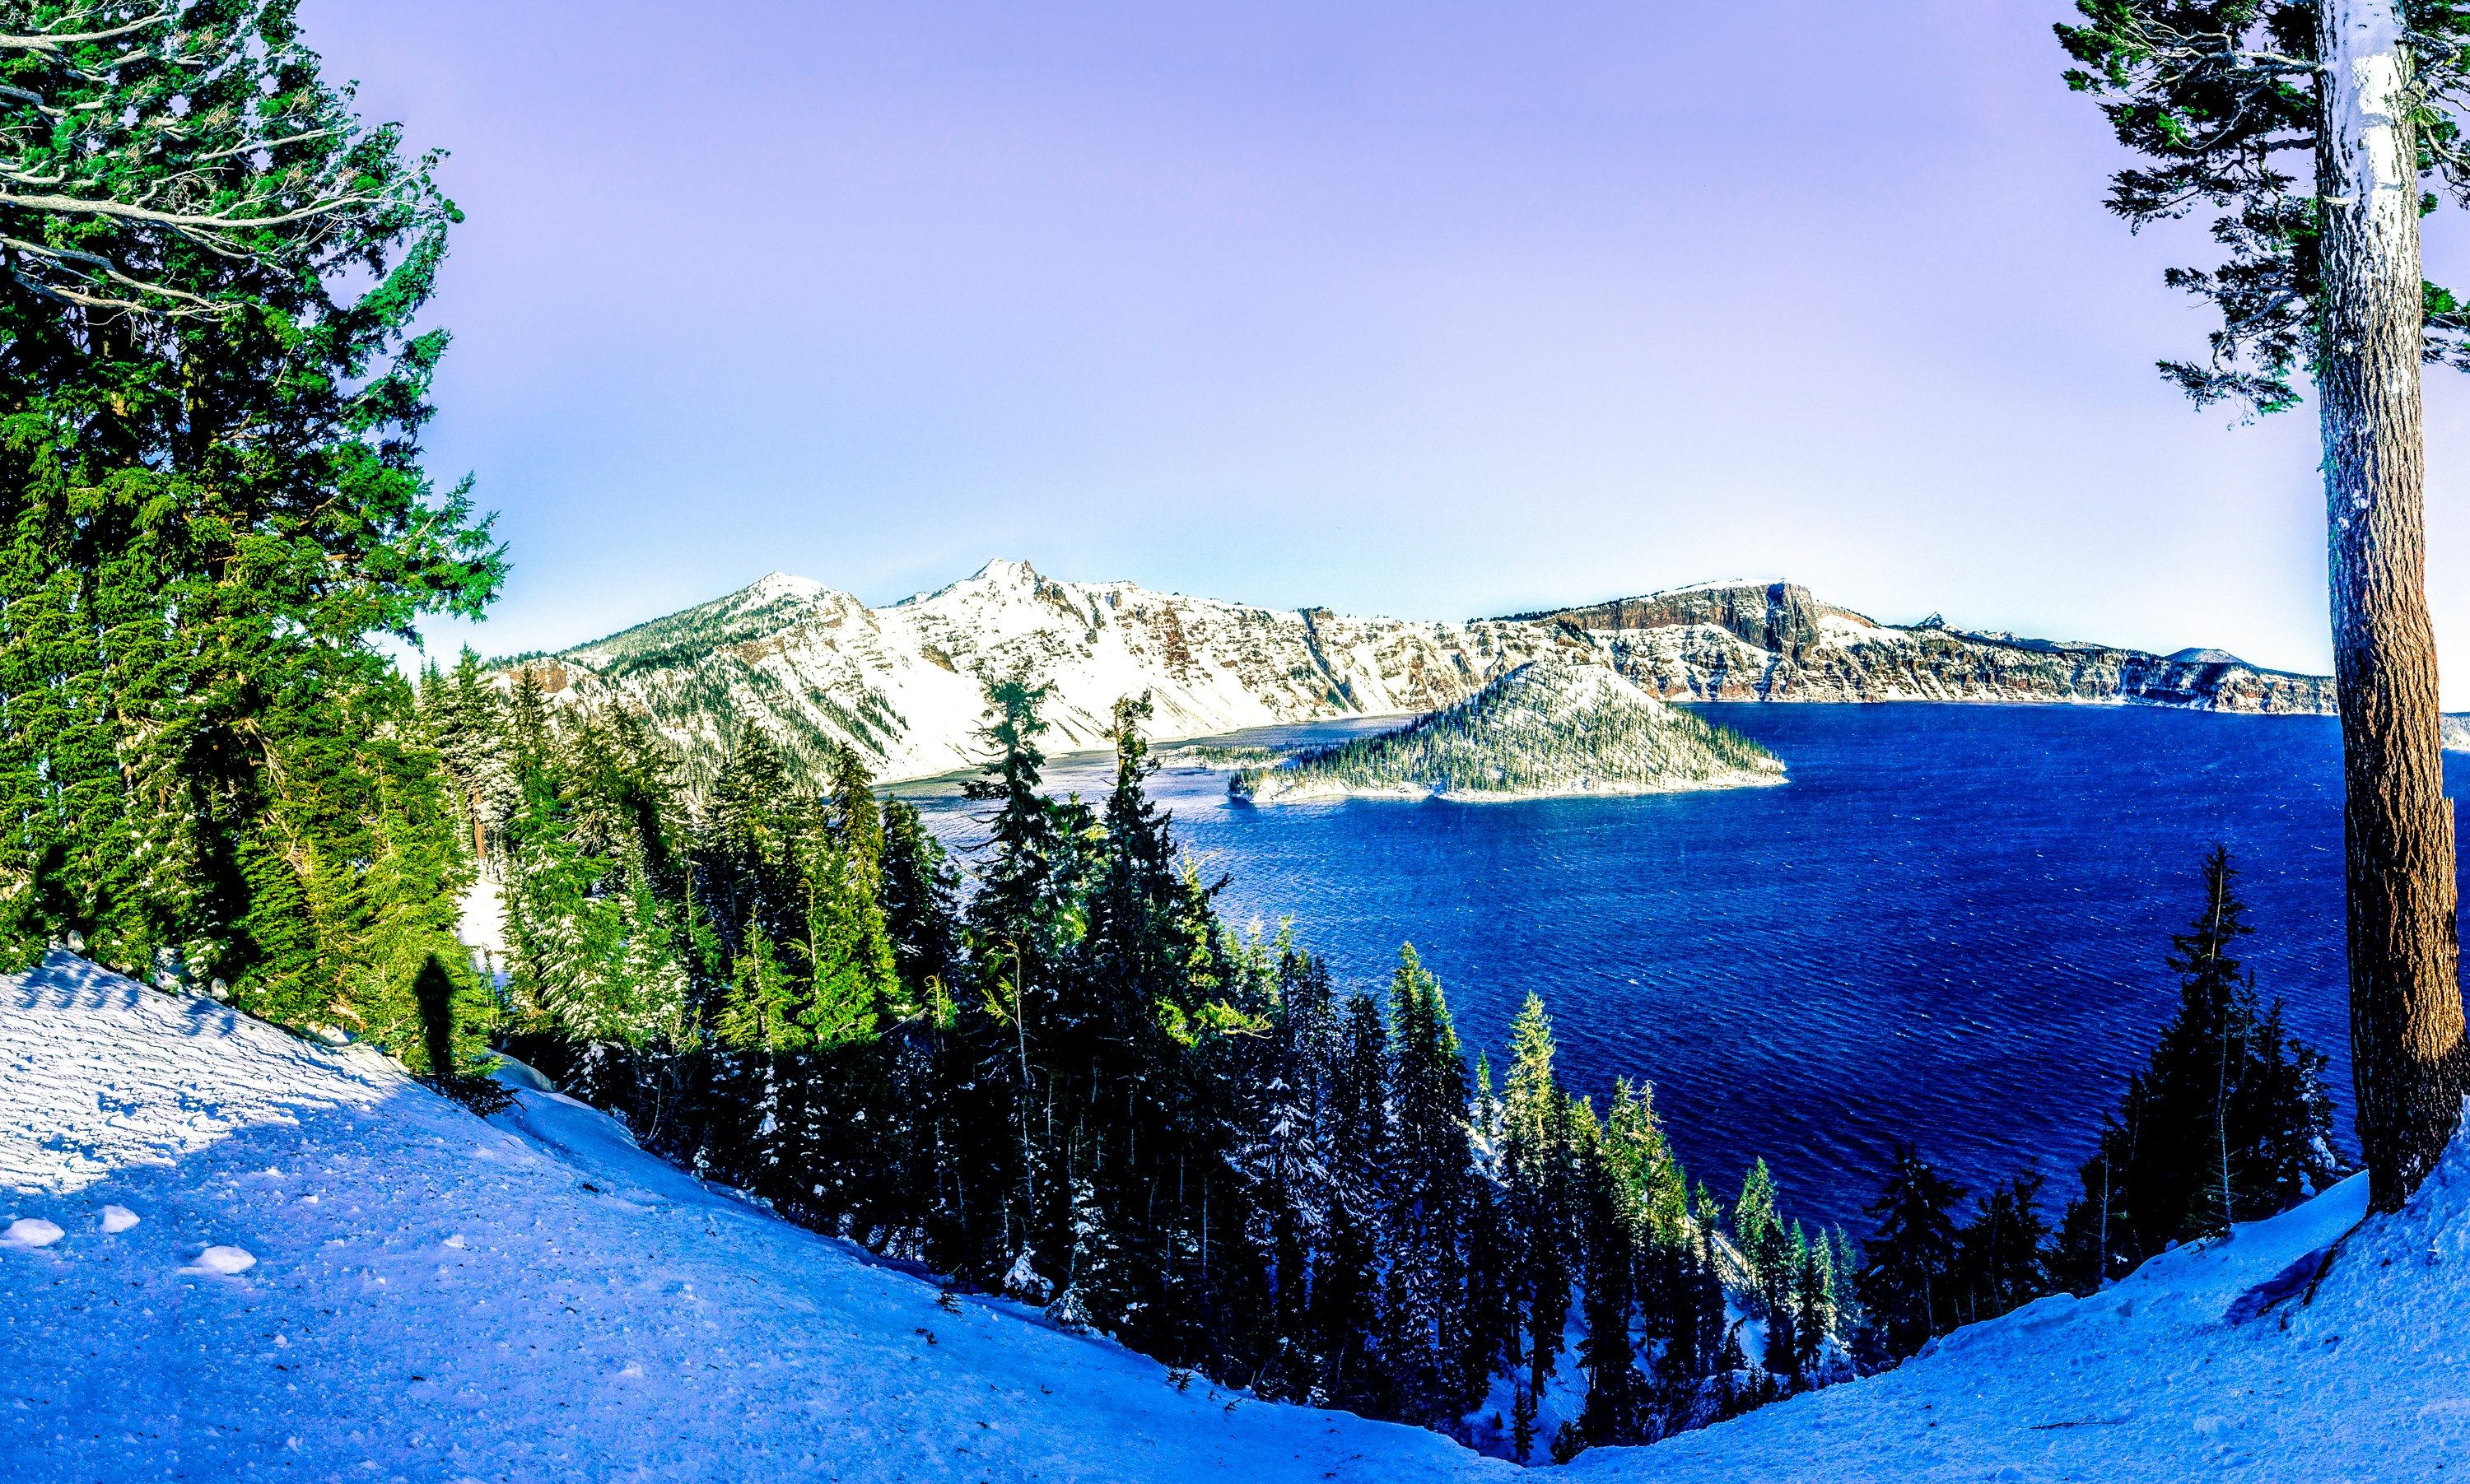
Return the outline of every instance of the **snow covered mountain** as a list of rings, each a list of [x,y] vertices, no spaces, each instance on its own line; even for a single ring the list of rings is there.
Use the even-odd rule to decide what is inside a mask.
[[[885,780],[928,776],[974,764],[983,681],[1023,669],[1051,686],[1049,750],[1103,747],[1113,702],[1127,694],[1151,693],[1160,740],[1282,723],[1423,712],[1453,705],[1556,645],[1593,649],[1647,694],[1666,699],[1814,701],[1946,700],[2132,702],[2238,710],[2318,711],[2331,708],[2330,682],[2224,661],[1962,632],[1939,625],[1886,627],[1784,583],[1718,583],[1582,608],[1460,623],[1340,616],[1320,609],[1273,610],[1112,584],[1056,582],[1019,562],[995,561],[953,586],[877,610],[809,580],[775,573],[737,592],[546,659],[524,661],[551,694],[571,701],[621,704],[648,715],[687,757],[691,777],[707,781],[737,723],[760,725],[809,769],[837,739],[854,743]]]
[[[916,1481],[1457,1481],[1513,1472],[1425,1430],[1240,1398],[1000,1300],[959,1296],[743,1204],[641,1151],[618,1125],[578,1102],[538,1090],[485,1123],[417,1085],[374,1051],[303,1041],[208,1000],[168,995],[60,954],[0,985],[0,1476],[15,1484],[262,1477],[433,1482],[618,1479]]]
[[[1766,785],[1783,782],[1783,765],[1755,743],[1649,696],[1593,656],[1551,651],[1487,684],[1470,698],[1393,730],[1302,754],[1279,766],[1245,769],[1232,782],[1235,793],[1262,801],[1347,796],[1505,799],[1574,794],[1639,794]]]

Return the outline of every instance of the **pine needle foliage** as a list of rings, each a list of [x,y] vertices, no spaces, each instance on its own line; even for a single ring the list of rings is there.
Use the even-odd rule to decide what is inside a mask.
[[[2288,1034],[2280,1001],[2264,1002],[2236,951],[2254,930],[2237,888],[2238,868],[2226,847],[2216,846],[2201,867],[2201,905],[2185,932],[2174,936],[2166,963],[2180,981],[2178,1010],[2103,1124],[2097,1153],[2079,1170],[2082,1193],[2065,1213],[2061,1264],[2073,1286],[2088,1289],[2122,1275],[2171,1242],[2219,1235],[2232,1223],[2272,1217],[2345,1176],[2351,1168],[2337,1148],[2324,1054]]]
[[[504,565],[464,486],[439,491],[421,469],[419,440],[445,333],[417,325],[458,214],[434,184],[438,155],[408,155],[395,128],[365,126],[304,44],[289,0],[201,0],[171,6],[102,2],[0,6],[0,957],[22,962],[49,940],[74,941],[117,969],[225,992],[247,1009],[294,1024],[337,1024],[404,1045],[417,1036],[408,985],[430,952],[460,957],[446,923],[420,903],[453,902],[460,865],[438,841],[436,758],[373,635],[406,636],[420,614],[478,614],[497,591]]]
[[[2097,99],[2118,140],[2144,162],[2114,174],[2107,207],[2135,229],[2206,213],[2218,263],[2167,269],[2165,282],[2212,307],[2221,317],[2204,360],[2162,360],[2159,370],[2201,406],[2225,402],[2257,415],[2297,406],[2296,379],[2312,368],[2320,315],[2322,214],[2317,184],[2321,104],[2315,0],[2077,0],[2081,22],[2054,28],[2072,63],[2063,76],[2070,88]],[[2470,201],[2470,167],[2455,108],[2470,70],[2470,7],[2454,0],[2407,0],[2401,5],[2416,63],[2416,174]],[[2470,312],[2452,291],[2429,282],[2424,289],[2425,359],[2470,369]],[[2421,211],[2434,211],[2437,198],[2428,193]]]

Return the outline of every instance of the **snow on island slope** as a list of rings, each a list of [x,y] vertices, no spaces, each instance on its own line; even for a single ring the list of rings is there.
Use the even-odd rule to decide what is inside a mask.
[[[1759,1480],[2089,1481],[2163,1484],[2214,1475],[2317,1483],[2439,1480],[2470,1475],[2470,1134],[2464,1134],[2406,1212],[2371,1220],[2342,1241],[2365,1212],[2364,1174],[2276,1218],[2238,1227],[2231,1239],[2165,1252],[2112,1287],[2083,1301],[2060,1294],[1947,1336],[1895,1372],[1806,1395],[1649,1448],[1593,1449],[1570,1467],[1587,1481],[1688,1484]],[[2342,1244],[2309,1303],[2307,1289],[2336,1243]]]
[[[1783,782],[1783,765],[1757,744],[1654,698],[1602,663],[1560,653],[1548,653],[1502,677],[1462,702],[1419,718],[1402,729],[1307,752],[1278,766],[1244,769],[1230,784],[1234,792],[1262,801],[1350,796],[1500,800],[1578,794],[1642,794],[1768,785]]]
[[[307,1043],[210,1002],[167,995],[57,953],[30,975],[0,979],[0,1222],[26,1222],[0,1249],[0,1480],[93,1481],[269,1477],[431,1480],[1456,1480],[1508,1472],[1432,1433],[1228,1396],[1104,1342],[1055,1332],[1014,1305],[963,1297],[947,1311],[930,1285],[720,1195],[637,1148],[616,1124],[569,1099],[536,1092],[487,1123],[428,1093],[373,1052]]]

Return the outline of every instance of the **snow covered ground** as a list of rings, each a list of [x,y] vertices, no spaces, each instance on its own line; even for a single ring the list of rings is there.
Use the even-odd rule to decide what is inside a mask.
[[[719,1194],[642,1152],[605,1116],[554,1094],[527,1092],[514,1110],[485,1123],[419,1087],[375,1053],[299,1040],[207,1000],[170,996],[58,954],[29,975],[0,980],[0,1481],[292,1478],[365,1480],[1456,1480],[1510,1472],[1425,1431],[1235,1398],[1103,1342],[1057,1332],[1007,1303],[957,1297]]]
[[[1810,1394],[1648,1449],[1595,1449],[1571,1464],[1570,1473],[1591,1480],[1692,1484],[1751,1480],[2176,1481],[2213,1476],[2298,1481],[2435,1481],[2470,1475],[2470,1141],[2459,1142],[2407,1212],[2369,1222],[2342,1241],[2365,1212],[2363,1175],[2279,1217],[2237,1228],[2230,1240],[2165,1253],[2107,1291],[2084,1301],[2059,1295],[1946,1337],[1931,1352],[1889,1374]],[[2340,1247],[2309,1303],[2307,1287],[2337,1242]]]
[[[0,1482],[207,1479],[1446,1480],[1508,1477],[1509,1468],[1418,1430],[1234,1397],[1001,1302],[958,1297],[739,1203],[646,1155],[602,1114],[543,1091],[485,1124],[419,1087],[374,1052],[296,1039],[205,999],[170,996],[58,955],[0,990]],[[1957,1333],[1896,1373],[1823,1390],[1649,1449],[1591,1450],[1568,1467],[1585,1479],[1687,1484],[1759,1480],[2179,1480],[2212,1474],[2309,1481],[2439,1480],[2470,1472],[2470,1142],[2464,1142],[2402,1215],[2364,1223],[2360,1180],[2220,1242],[2170,1252],[2094,1299],[2053,1298]]]

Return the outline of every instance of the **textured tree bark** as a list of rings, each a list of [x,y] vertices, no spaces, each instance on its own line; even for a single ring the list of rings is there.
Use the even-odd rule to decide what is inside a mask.
[[[2442,787],[2435,642],[2424,592],[2423,484],[2420,377],[2423,311],[2415,148],[2403,97],[2410,76],[2397,0],[2324,0],[2319,12],[2321,117],[2319,189],[2324,203],[2318,380],[2327,502],[2332,624],[2344,755],[2347,939],[2357,1125],[2368,1168],[2371,1208],[2396,1210],[2435,1164],[2459,1120],[2464,1012],[2458,977],[2454,823]]]

